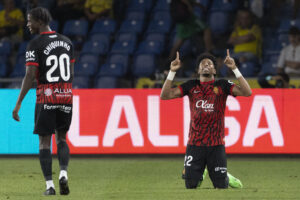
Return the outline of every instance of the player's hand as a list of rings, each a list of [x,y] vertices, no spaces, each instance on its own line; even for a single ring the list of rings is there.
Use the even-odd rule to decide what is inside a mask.
[[[21,121],[20,120],[18,113],[20,109],[21,106],[22,105],[17,103],[14,109],[12,115],[13,113],[13,119],[17,121]]]
[[[170,70],[176,72],[181,66],[181,62],[179,58],[179,53],[177,50],[176,55],[176,56],[175,60],[172,61],[170,66]]]
[[[235,70],[233,69],[237,68],[234,60],[231,56],[230,58],[230,53],[228,48],[227,50],[227,55],[224,61],[224,65],[225,63],[231,70]]]

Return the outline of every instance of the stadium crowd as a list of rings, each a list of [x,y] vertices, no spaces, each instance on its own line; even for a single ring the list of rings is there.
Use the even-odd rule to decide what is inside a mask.
[[[51,29],[70,37],[75,47],[75,77],[73,83],[73,88],[105,88],[160,87],[170,63],[174,59],[175,53],[179,49],[183,67],[177,74],[177,77],[186,78],[195,77],[196,73],[195,69],[196,57],[203,52],[210,52],[218,58],[217,77],[228,77],[233,75],[223,65],[225,48],[230,48],[242,74],[246,77],[257,78],[262,87],[270,87],[265,83],[270,80],[281,81],[300,78],[300,31],[299,1],[284,0],[122,0],[0,0],[0,88],[20,88],[21,80],[25,73],[25,54],[27,43],[32,38],[26,26],[26,10],[39,6],[46,7],[51,13],[53,17],[51,24]],[[274,87],[289,87],[288,84],[275,84]]]

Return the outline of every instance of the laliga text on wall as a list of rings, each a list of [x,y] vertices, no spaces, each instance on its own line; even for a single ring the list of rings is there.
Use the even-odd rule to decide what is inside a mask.
[[[73,107],[73,116],[72,123],[68,135],[68,141],[71,153],[76,154],[139,154],[148,153],[152,154],[169,153],[173,154],[180,153],[184,153],[188,138],[188,133],[190,117],[188,97],[165,101],[159,99],[160,89],[140,90],[131,89],[113,90],[101,90],[91,89],[89,90],[74,90]],[[258,153],[287,154],[285,153],[300,153],[300,122],[298,114],[300,110],[298,103],[300,100],[300,90],[283,89],[255,89],[251,97],[241,97],[235,98],[231,96],[228,97],[225,116],[225,135],[226,149],[227,153],[239,154]],[[53,150],[56,154],[56,146],[54,141],[53,146]]]

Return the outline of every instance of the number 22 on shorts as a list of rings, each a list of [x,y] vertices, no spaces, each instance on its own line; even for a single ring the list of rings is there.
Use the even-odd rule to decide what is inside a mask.
[[[193,160],[193,156],[189,155],[190,156],[185,156],[184,166],[191,166],[191,161]]]

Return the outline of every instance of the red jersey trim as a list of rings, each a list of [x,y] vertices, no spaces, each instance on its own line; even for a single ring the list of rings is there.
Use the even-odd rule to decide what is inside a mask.
[[[70,61],[71,63],[75,63],[75,59],[71,59]]]
[[[183,94],[183,90],[181,86],[178,86],[178,88],[179,88],[181,92],[181,96],[185,95]]]
[[[28,62],[27,61],[26,66],[37,66],[38,68],[39,64],[35,62]]]
[[[54,31],[49,31],[45,32],[41,32],[40,34],[52,34],[56,32]]]
[[[209,84],[214,83],[214,80],[211,81],[203,82],[200,81],[201,84]]]

